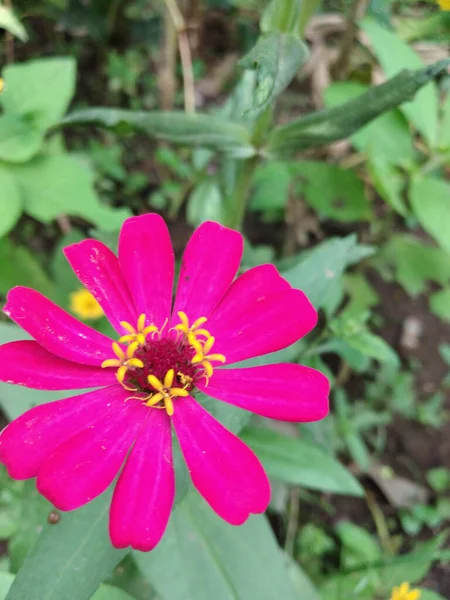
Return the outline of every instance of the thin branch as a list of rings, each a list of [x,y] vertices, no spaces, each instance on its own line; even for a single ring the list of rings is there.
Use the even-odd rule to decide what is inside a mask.
[[[184,92],[184,99],[185,111],[189,113],[195,112],[195,95],[194,80],[191,51],[186,24],[183,16],[175,0],[163,0],[170,15],[176,31],[178,40],[178,45],[180,56],[182,69]]]

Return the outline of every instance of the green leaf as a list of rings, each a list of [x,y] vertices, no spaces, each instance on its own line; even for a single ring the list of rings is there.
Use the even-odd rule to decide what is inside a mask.
[[[367,167],[375,188],[383,199],[397,212],[404,217],[408,217],[408,210],[405,205],[402,195],[402,191],[404,186],[404,178],[396,168],[385,159],[384,155],[370,152]]]
[[[232,527],[217,516],[197,493],[191,493],[178,506],[173,514],[164,538],[155,550],[150,553],[134,552],[135,561],[161,597],[174,600],[269,600],[277,597],[286,600],[299,600],[290,582],[285,560],[275,540],[267,520],[262,516],[251,516],[245,524],[239,527]]]
[[[14,175],[22,193],[24,204],[24,211],[41,222],[48,223],[61,214],[67,214],[81,217],[106,231],[117,231],[124,220],[132,214],[127,208],[114,209],[101,203],[97,196],[93,186],[94,174],[85,166],[75,158],[68,154],[39,156],[28,163],[14,167]]]
[[[21,215],[22,211],[22,200],[20,195],[20,191],[12,175],[6,166],[0,165],[0,238],[6,234],[14,227]],[[5,268],[6,264],[2,266]]]
[[[5,295],[13,287],[17,285],[24,285],[33,288],[47,296],[54,297],[55,287],[47,275],[43,270],[35,255],[24,247],[14,245],[6,238],[0,240],[0,263],[3,267],[0,271],[0,294]]]
[[[450,92],[447,92],[446,98],[443,107],[443,114],[442,123],[440,129],[440,148],[447,150],[450,149]]]
[[[405,70],[385,83],[373,88],[356,98],[336,107],[316,112],[274,129],[269,137],[268,146],[264,151],[270,156],[276,158],[288,158],[305,149],[322,146],[350,136],[381,114],[398,106],[414,97],[417,91],[447,69],[450,61],[445,59],[423,69],[415,70]]]
[[[46,130],[62,118],[66,111],[74,93],[75,86],[76,68],[75,60],[70,57],[60,57],[56,58],[45,58],[33,60],[23,63],[15,63],[4,68],[3,75],[5,82],[5,88],[0,97],[0,103],[6,112],[29,116],[41,130]]]
[[[267,211],[280,210],[284,209],[287,203],[293,175],[287,163],[279,161],[269,161],[257,167],[253,180],[253,193],[250,202],[250,210],[261,211]]]
[[[211,220],[221,223],[224,217],[224,208],[223,199],[220,187],[215,178],[209,177],[196,185],[188,197],[186,213],[188,222],[195,227],[206,221]]]
[[[379,545],[368,531],[350,522],[342,521],[336,527],[338,535],[344,547],[341,567],[346,569],[369,564],[374,562],[380,559],[382,555]]]
[[[420,598],[420,600],[446,600],[445,598],[438,593],[434,591],[428,589],[420,588],[416,588],[414,589],[419,589],[421,593]]]
[[[383,274],[387,269],[393,269],[395,279],[411,296],[415,296],[426,291],[428,281],[432,281],[443,286],[450,282],[450,264],[448,254],[440,248],[425,244],[419,239],[409,235],[393,235],[377,256],[372,262],[377,269]]]
[[[397,586],[406,581],[412,584],[422,579],[427,573],[432,563],[434,554],[443,542],[443,536],[438,536],[424,544],[418,549],[408,554],[388,558],[365,569],[359,569],[352,572],[339,574],[328,578],[320,588],[322,600],[339,600],[346,599],[371,600],[375,597],[388,598],[393,587]]]
[[[357,249],[364,249],[364,253],[357,260],[372,254],[372,250],[358,245],[356,235],[351,235],[344,238],[331,239],[319,245],[311,251],[303,254],[304,258],[300,263],[288,270],[282,272],[283,277],[294,287],[303,290],[316,309],[326,306],[335,292],[335,287],[340,285],[340,278],[346,267],[354,262],[354,254]]]
[[[410,195],[410,201],[414,212],[422,227],[441,245],[443,249],[450,253],[450,184],[442,180],[428,176],[424,177],[417,176],[411,180]]]
[[[118,588],[107,585],[101,585],[91,598],[91,600],[133,600],[133,597],[122,590]],[[6,600],[8,592],[12,585],[14,580],[14,575],[6,572],[0,572],[0,600]]]
[[[240,60],[239,65],[245,69],[256,70],[257,85],[253,93],[251,110],[258,112],[263,111],[274,102],[278,95],[282,93],[289,84],[301,66],[306,62],[309,53],[305,44],[295,35],[288,33],[273,32],[262,35],[250,52]]]
[[[108,108],[91,108],[71,113],[62,121],[60,125],[77,124],[93,124],[114,129],[120,133],[135,130],[139,130],[156,139],[189,146],[199,146],[226,153],[239,158],[247,158],[254,155],[254,150],[250,142],[250,134],[248,129],[244,126],[228,120],[205,114],[187,114],[183,112],[147,112]]]
[[[394,109],[378,116],[371,122],[352,135],[351,142],[360,152],[368,152],[375,157],[382,157],[386,163],[392,164],[407,165],[413,160],[413,150],[412,137],[406,120],[398,109]],[[365,92],[369,91],[369,86],[354,82],[337,82],[328,87],[324,93],[324,99],[327,107],[338,106],[349,100],[360,97]]]
[[[4,6],[0,6],[0,28],[4,29],[19,39],[23,42],[26,42],[28,39],[28,35],[24,27],[20,21],[15,15],[11,8]]]
[[[7,113],[0,116],[0,159],[9,162],[24,162],[28,160],[38,152],[42,143],[42,134],[36,127],[33,121],[18,115]]]
[[[442,290],[435,292],[431,294],[429,299],[431,311],[444,321],[450,322],[450,287]]]
[[[415,52],[393,32],[386,29],[380,25],[373,19],[367,18],[360,25],[369,39],[375,54],[387,76],[392,78],[405,68],[413,69],[423,67],[423,62]],[[436,86],[431,83],[422,89],[412,101],[403,105],[401,109],[427,141],[431,147],[435,147],[437,140],[438,96]]]
[[[355,496],[361,496],[365,493],[358,481],[337,461],[314,444],[303,439],[286,436],[268,429],[248,427],[242,431],[240,436],[254,451],[260,459],[269,476],[279,479],[287,483],[298,485],[311,489]]]
[[[111,492],[105,493],[80,509],[67,513],[61,513],[59,522],[53,525],[47,524],[25,561],[14,582],[6,600],[22,600],[26,598],[39,598],[39,600],[86,600],[92,596],[100,584],[112,571],[116,565],[126,554],[128,550],[118,550],[112,547],[108,532],[108,515],[111,498]]]
[[[47,520],[53,506],[37,491],[35,481],[30,479],[24,483],[23,493],[18,504],[19,517],[17,529],[12,536],[8,544],[8,552],[10,559],[11,571],[17,573],[22,566],[28,553],[37,540],[44,524]]]
[[[306,201],[320,214],[330,218],[345,222],[351,222],[370,219],[372,215],[370,204],[366,195],[363,182],[358,178],[354,171],[346,170],[336,165],[315,161],[297,161],[290,166],[292,172],[301,178],[302,182],[299,186],[300,193],[304,194]]]

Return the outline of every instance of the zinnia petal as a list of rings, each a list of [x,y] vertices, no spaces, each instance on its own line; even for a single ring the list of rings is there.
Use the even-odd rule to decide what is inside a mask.
[[[172,300],[174,269],[174,255],[170,236],[164,220],[158,214],[147,214],[137,217],[132,217],[126,220],[121,231],[119,241],[119,258],[122,271],[133,296],[138,314],[146,314],[148,322],[161,327],[170,315]]]
[[[109,387],[61,400],[39,405],[26,412],[9,424],[0,434],[0,462],[5,464],[11,477],[15,479],[25,479],[36,476],[44,460],[64,441],[103,418],[111,412],[120,412],[128,394],[119,384]]]
[[[242,441],[226,429],[191,397],[177,399],[174,414],[172,418],[178,439],[195,487],[218,515],[231,524],[238,525],[244,523],[250,514],[258,514],[265,511],[270,500],[270,485],[266,475],[257,457]]]
[[[122,321],[126,321],[134,325],[137,321],[138,315],[132,297],[121,271],[118,259],[106,245],[94,239],[87,239],[79,243],[64,248],[64,252],[75,273],[82,283],[95,298],[102,308],[106,316],[114,327],[121,335],[124,331],[120,323]]]
[[[129,401],[122,404],[119,410],[110,411],[102,418],[68,439],[64,436],[65,440],[46,458],[38,472],[36,484],[38,491],[60,510],[72,510],[84,505],[105,491],[117,475],[141,427],[147,408],[138,401]]]
[[[196,385],[208,395],[252,412],[269,418],[287,421],[302,422],[310,422],[324,418],[328,413],[329,382],[324,375],[315,369],[295,364],[283,363],[279,364],[237,369],[217,368],[206,387],[202,379]]]
[[[86,365],[77,364],[58,357],[46,350],[35,341],[27,340],[10,342],[0,346],[0,381],[36,389],[47,390],[66,390],[90,388],[116,384],[115,369],[95,367]]]
[[[265,264],[250,269],[239,276],[231,285],[229,289],[221,301],[210,316],[208,323],[208,327],[212,325],[225,319],[233,319],[235,314],[246,310],[250,311],[256,302],[260,301],[266,296],[290,289],[290,284],[282,277],[274,266],[269,264]]]
[[[42,295],[34,290],[24,287],[15,287],[8,293],[7,302],[3,310],[7,315],[34,338],[44,348],[62,358],[78,363],[89,365],[100,366],[103,361],[111,357],[112,353],[111,346],[112,340],[106,336],[83,324]]]
[[[243,240],[241,234],[236,231],[226,228],[214,222],[204,222],[194,233],[188,243],[182,259],[178,287],[173,314],[173,321],[177,321],[177,312],[182,311],[186,313],[191,321],[203,316],[207,318],[222,298],[233,280],[238,270],[243,250]]]
[[[118,548],[124,548],[128,546],[141,551],[150,551],[157,545],[163,535],[168,523],[174,499],[175,483],[172,453],[171,424],[166,412],[154,409],[148,411],[148,416],[121,473],[113,495],[110,516],[110,534],[113,545]]]
[[[227,310],[225,305],[223,310],[216,310],[208,324],[208,329],[215,336],[214,353],[224,354],[228,364],[273,352],[286,347],[303,337],[313,329],[317,322],[317,313],[303,292],[295,289],[289,289],[281,292],[260,297],[250,305],[243,299],[242,304],[235,303],[235,311]]]

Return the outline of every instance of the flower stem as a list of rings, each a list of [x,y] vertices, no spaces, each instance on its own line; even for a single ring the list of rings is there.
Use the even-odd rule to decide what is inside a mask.
[[[225,225],[233,229],[241,230],[243,223],[249,194],[255,169],[259,161],[259,156],[255,156],[243,161],[240,167],[237,179],[236,187],[233,194],[229,198],[226,217],[225,221]]]

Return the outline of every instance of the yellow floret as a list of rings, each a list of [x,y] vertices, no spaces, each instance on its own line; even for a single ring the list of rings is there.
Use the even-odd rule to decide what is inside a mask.
[[[70,294],[70,310],[81,319],[86,320],[98,319],[104,315],[102,308],[92,294],[87,290],[83,288],[76,291]]]

